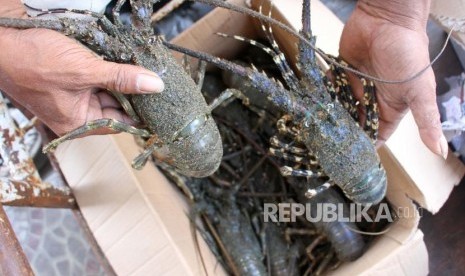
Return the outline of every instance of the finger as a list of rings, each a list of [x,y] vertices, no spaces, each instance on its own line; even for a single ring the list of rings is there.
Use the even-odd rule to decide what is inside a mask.
[[[96,93],[96,95],[102,108],[122,108],[120,103],[111,95],[106,91],[100,91]]]
[[[400,119],[396,121],[390,121],[384,120],[380,115],[379,126],[379,130],[378,135],[375,146],[378,148],[383,145],[392,134],[393,134],[397,127],[400,121]]]
[[[141,67],[125,64],[120,64],[103,61],[99,61],[96,66],[93,67],[92,74],[94,74],[95,85],[102,88],[112,91],[131,94],[132,93],[154,93],[161,92],[164,88],[164,84],[160,77],[155,73]]]
[[[442,132],[439,113],[436,101],[435,86],[434,78],[431,71],[426,74],[419,81],[412,85],[412,89],[407,95],[407,103],[411,110],[419,130],[420,136],[424,144],[434,153],[446,159],[448,152],[448,144]]]

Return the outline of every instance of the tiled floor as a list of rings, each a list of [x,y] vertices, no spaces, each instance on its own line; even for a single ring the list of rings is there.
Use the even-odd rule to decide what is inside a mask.
[[[34,272],[38,275],[50,276],[57,275],[104,275],[104,272],[97,260],[82,232],[71,210],[57,209],[29,208],[24,208],[4,207],[7,213],[17,236],[29,261]]]
[[[72,211],[63,209],[28,208],[12,207],[4,206],[5,210],[35,274],[39,276],[70,275],[87,275],[91,276],[104,275],[104,271],[98,261]],[[48,176],[44,177],[44,181],[57,185],[61,185],[58,173],[49,173]]]

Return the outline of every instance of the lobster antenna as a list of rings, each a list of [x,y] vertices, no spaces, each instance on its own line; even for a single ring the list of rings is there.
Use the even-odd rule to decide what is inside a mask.
[[[192,221],[191,219],[190,226],[191,234],[195,245],[195,249],[197,257],[199,257],[201,264],[205,274],[206,275],[208,276],[208,272],[206,266],[204,257],[201,251],[199,241],[197,235],[197,229],[195,221],[195,216]]]
[[[377,82],[389,84],[399,84],[408,82],[420,76],[434,64],[443,53],[457,24],[454,25],[449,32],[445,42],[441,50],[430,63],[418,72],[408,78],[400,80],[387,80],[364,73],[357,70],[341,64],[328,57],[324,52],[313,45],[310,41],[290,27],[279,21],[261,14],[253,10],[235,5],[219,0],[190,0],[231,10],[240,13],[245,14],[275,25],[292,35],[298,38],[310,47],[317,53],[327,62],[357,75]]]
[[[312,36],[311,23],[311,22],[310,1],[306,1],[304,0],[303,4],[302,13],[302,33],[309,38]],[[269,8],[272,9],[272,7]]]

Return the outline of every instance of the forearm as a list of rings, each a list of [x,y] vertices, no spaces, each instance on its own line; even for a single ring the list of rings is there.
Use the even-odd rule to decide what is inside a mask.
[[[383,0],[360,0],[358,3],[358,7],[370,15],[389,21],[397,25],[413,29],[424,28],[427,22],[430,8],[431,0],[393,0],[389,1]]]

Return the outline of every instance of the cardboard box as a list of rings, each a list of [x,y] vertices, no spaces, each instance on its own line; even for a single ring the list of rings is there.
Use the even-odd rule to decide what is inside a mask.
[[[71,186],[84,216],[108,260],[119,275],[202,275],[203,271],[194,244],[187,216],[188,207],[174,185],[169,184],[157,170],[149,164],[141,171],[134,171],[129,164],[140,151],[131,135],[121,134],[110,136],[94,136],[67,142],[58,148],[56,155],[66,179]],[[366,253],[355,262],[345,264],[332,274],[339,275],[365,274],[426,275],[428,271],[428,261],[422,233],[418,228],[419,216],[412,199],[435,213],[447,198],[453,186],[457,184],[465,172],[464,166],[451,154],[447,162],[430,153],[419,140],[418,131],[408,115],[391,140],[380,151],[380,156],[388,174],[388,198],[395,208],[402,207],[410,213],[392,224],[389,232],[377,238]],[[206,51],[222,57],[234,57],[243,45],[213,35],[217,31],[251,37],[256,36],[255,29],[250,27],[253,22],[246,16],[217,8],[191,28],[175,39],[175,43],[194,49]],[[314,32],[318,37],[317,46],[333,54],[337,54],[337,45],[343,24],[320,2],[312,0]],[[296,29],[300,29],[301,0],[274,0],[275,16],[281,20],[287,20]],[[200,238],[201,253],[205,261],[209,275],[220,275],[225,273]],[[294,46],[293,38],[275,28],[274,32],[279,41],[286,41],[288,45],[282,47],[290,54]],[[233,0],[237,5],[244,5],[243,0]]]
[[[465,48],[465,0],[448,0],[446,1],[434,0],[431,1],[430,12],[432,18],[448,33],[454,27],[454,31],[452,35],[456,40],[459,43]]]
[[[463,68],[465,68],[465,0],[453,0],[443,1],[435,0],[431,2],[430,14],[432,18],[442,27],[444,31],[449,33],[453,27],[454,29],[451,40],[454,49],[461,63]]]

